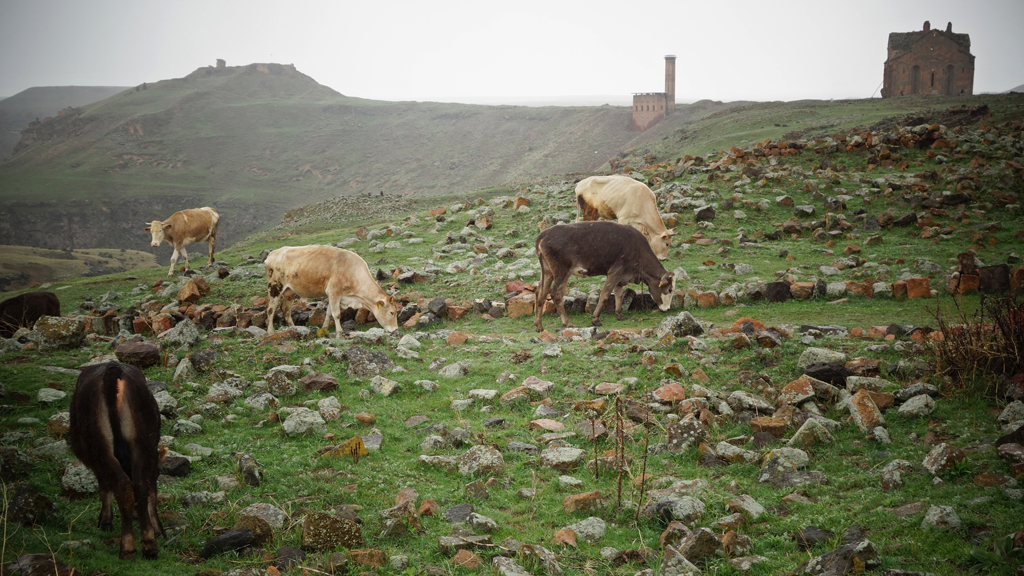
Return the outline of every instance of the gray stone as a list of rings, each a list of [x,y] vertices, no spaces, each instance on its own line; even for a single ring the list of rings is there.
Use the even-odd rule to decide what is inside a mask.
[[[566,527],[574,532],[582,540],[589,543],[594,543],[600,540],[604,535],[606,531],[606,523],[600,518],[594,517],[590,517]]]
[[[950,506],[935,505],[931,505],[926,513],[921,525],[921,530],[926,530],[930,528],[942,529],[954,531],[960,530],[963,526],[961,520],[955,512],[954,508]]]
[[[166,347],[175,348],[185,347],[189,348],[193,346],[199,341],[200,337],[199,331],[197,327],[190,319],[186,318],[170,329],[158,335],[157,339],[161,341]]]
[[[846,354],[822,348],[812,347],[806,349],[799,358],[797,364],[801,368],[807,368],[809,365],[817,363],[845,363],[847,358]]]
[[[172,434],[176,436],[186,436],[202,434],[204,429],[198,424],[189,420],[178,419],[172,427]]]
[[[296,408],[285,420],[282,426],[285,433],[290,436],[292,435],[309,433],[320,434],[326,431],[326,424],[319,413],[306,408]]]
[[[499,476],[504,473],[505,467],[504,460],[500,452],[491,446],[477,445],[469,449],[458,458],[458,472],[464,476],[487,475],[495,475]]]
[[[909,399],[899,407],[898,412],[899,416],[912,417],[922,417],[930,415],[935,409],[935,402],[932,397],[926,394],[920,394]]]
[[[37,391],[37,401],[42,404],[47,405],[62,401],[68,394],[62,391],[50,388],[42,388]]]
[[[551,447],[543,450],[540,455],[540,464],[545,467],[564,472],[570,471],[582,463],[586,456],[586,452],[581,449],[570,447]]]
[[[98,481],[92,471],[82,464],[68,463],[65,467],[64,473],[61,480],[61,487],[67,493],[74,496],[82,496],[92,494],[98,492]]]

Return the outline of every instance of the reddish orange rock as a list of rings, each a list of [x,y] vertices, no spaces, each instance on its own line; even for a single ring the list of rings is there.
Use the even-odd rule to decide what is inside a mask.
[[[447,336],[446,342],[450,345],[460,345],[464,344],[468,341],[470,337],[466,334],[461,332],[452,332]]]
[[[477,570],[483,566],[483,560],[476,554],[466,549],[462,549],[457,552],[455,556],[451,559],[451,563],[456,566],[472,570]]]
[[[750,422],[751,431],[755,434],[761,432],[767,432],[771,434],[776,438],[780,438],[784,436],[786,427],[786,422],[781,419],[765,416],[754,417]]]
[[[712,291],[698,293],[697,301],[698,305],[702,308],[709,308],[714,306],[718,304],[718,297],[716,293]]]
[[[506,304],[506,311],[508,316],[512,318],[531,315],[534,313],[535,299],[535,295],[531,293],[523,293],[509,299]]]
[[[369,426],[375,424],[375,419],[374,415],[366,412],[362,412],[355,415],[355,419],[359,422],[365,425]]]
[[[654,390],[652,394],[655,400],[664,403],[671,402],[673,403],[682,401],[686,399],[685,391],[679,383],[672,382]]]
[[[553,538],[553,543],[559,545],[568,545],[575,548],[578,547],[576,534],[571,528],[564,528],[555,532]]]
[[[813,295],[814,283],[810,282],[794,282],[790,287],[791,294],[794,298],[802,300],[808,299]]]
[[[386,556],[383,550],[375,549],[358,549],[356,550],[349,550],[348,555],[349,559],[355,564],[362,566],[367,566],[375,569],[383,566],[386,562]]]
[[[912,278],[906,280],[906,286],[907,296],[909,299],[924,298],[930,298],[930,293],[929,278]]]
[[[439,510],[439,506],[437,502],[433,499],[428,499],[423,501],[420,505],[418,509],[418,516],[432,516],[436,514]]]
[[[599,508],[602,503],[602,498],[600,492],[595,490],[590,492],[566,496],[563,500],[563,508],[565,512],[570,514],[581,510],[585,511]]]

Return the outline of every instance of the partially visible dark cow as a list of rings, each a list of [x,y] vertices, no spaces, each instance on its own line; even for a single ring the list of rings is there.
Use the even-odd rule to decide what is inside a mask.
[[[550,294],[564,326],[571,326],[564,308],[563,300],[570,275],[585,277],[607,275],[592,317],[593,325],[600,326],[599,315],[610,293],[614,293],[616,318],[622,320],[621,300],[622,290],[628,283],[646,283],[653,299],[664,312],[671,306],[675,284],[674,275],[664,269],[644,235],[633,227],[612,222],[600,221],[557,225],[543,231],[537,236],[536,247],[541,267],[541,279],[538,287],[535,314],[535,329],[542,332],[542,317],[545,300]]]
[[[164,533],[157,514],[157,481],[159,466],[160,415],[157,404],[141,371],[136,367],[116,362],[107,362],[82,369],[70,406],[69,442],[74,453],[97,477],[101,501],[99,528],[110,531],[112,524],[111,500],[116,497],[121,521],[120,559],[134,559],[137,553],[132,521],[138,518],[144,558],[156,558],[158,553],[156,536]]]
[[[38,319],[43,316],[60,316],[60,302],[55,294],[43,291],[23,293],[3,301],[0,305],[0,337],[9,338],[21,327],[31,328]]]
[[[151,246],[158,247],[162,241],[168,242],[174,249],[171,258],[168,277],[172,276],[179,253],[184,257],[186,270],[190,269],[187,252],[184,245],[206,241],[209,249],[209,264],[213,264],[215,245],[219,215],[215,209],[208,207],[195,209],[188,209],[174,213],[165,221],[156,220],[147,224],[145,231],[152,233]]]

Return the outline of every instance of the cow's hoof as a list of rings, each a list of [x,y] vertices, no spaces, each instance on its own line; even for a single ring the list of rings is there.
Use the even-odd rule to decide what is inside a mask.
[[[100,521],[98,524],[98,527],[101,531],[108,532],[112,530],[112,522],[109,521],[107,522]]]
[[[595,326],[600,326],[603,324],[597,319],[593,319],[592,321],[592,325]]]
[[[136,550],[126,550],[122,549],[119,554],[119,558],[122,560],[136,560]]]
[[[158,558],[158,549],[155,543],[150,547],[144,545],[143,554],[143,558],[153,560]]]
[[[623,314],[617,314],[616,317],[617,320],[622,321],[626,318],[625,317]]]

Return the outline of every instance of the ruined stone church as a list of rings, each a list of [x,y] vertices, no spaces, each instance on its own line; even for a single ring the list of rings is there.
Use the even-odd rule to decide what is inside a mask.
[[[881,93],[882,98],[896,97],[913,94],[929,94],[951,96],[973,95],[974,67],[975,58],[970,52],[970,38],[968,34],[952,32],[952,23],[948,23],[945,31],[930,28],[930,23],[926,20],[921,31],[902,33],[890,33],[888,43],[888,55],[884,67],[883,87]]]

